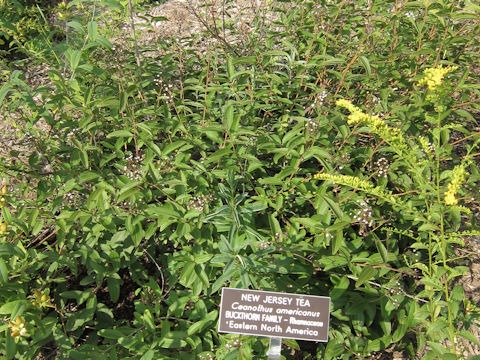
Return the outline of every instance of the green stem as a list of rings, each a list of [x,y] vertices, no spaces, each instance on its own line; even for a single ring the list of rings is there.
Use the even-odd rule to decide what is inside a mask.
[[[450,335],[450,339],[452,343],[452,349],[454,354],[456,354],[455,333],[452,316],[449,293],[448,273],[444,275],[445,277],[444,285],[445,299],[447,305],[448,319]],[[444,225],[444,209],[442,205],[441,205],[440,220],[440,232],[441,246],[442,260],[444,269],[447,269],[447,244],[445,236]],[[440,174],[440,155],[439,151],[436,151],[436,172],[437,198],[438,204],[441,204]],[[439,150],[441,146],[441,138],[440,134],[441,128],[441,117],[439,112],[437,115],[438,139],[437,150]],[[431,257],[430,260],[430,265],[431,263]],[[431,240],[431,236],[429,237]]]

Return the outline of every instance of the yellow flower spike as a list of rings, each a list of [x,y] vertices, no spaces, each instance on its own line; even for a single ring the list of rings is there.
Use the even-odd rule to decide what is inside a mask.
[[[350,111],[350,115],[348,115],[347,122],[349,125],[356,124],[365,124],[371,127],[372,131],[380,136],[384,140],[392,146],[401,151],[407,151],[409,150],[399,129],[390,127],[379,117],[375,115],[369,115],[365,113],[359,108],[354,105],[348,100],[344,99],[341,99],[336,101],[337,106],[345,108]]]
[[[450,205],[458,205],[458,200],[455,195],[463,182],[465,181],[468,174],[465,170],[464,165],[457,165],[452,171],[453,174],[451,182],[447,186],[447,190],[444,194],[444,198],[445,204]]]
[[[451,66],[444,68],[438,65],[437,67],[425,69],[425,77],[418,81],[417,86],[427,85],[428,89],[432,91],[442,84],[444,76],[451,72],[455,71],[459,66]]]

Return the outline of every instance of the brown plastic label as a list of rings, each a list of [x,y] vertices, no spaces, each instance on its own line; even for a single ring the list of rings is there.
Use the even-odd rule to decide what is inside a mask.
[[[222,292],[218,328],[219,332],[231,333],[256,336],[275,337],[302,340],[328,342],[328,337],[330,302],[329,297],[251,290],[245,289],[223,288]]]

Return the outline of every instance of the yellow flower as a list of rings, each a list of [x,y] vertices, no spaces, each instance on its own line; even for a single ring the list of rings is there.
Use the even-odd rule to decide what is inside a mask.
[[[432,91],[442,84],[443,77],[449,73],[454,71],[459,67],[455,66],[451,66],[444,68],[440,66],[436,66],[438,67],[430,68],[426,69],[424,73],[425,77],[418,81],[417,85],[419,86],[427,84],[428,89]]]
[[[455,196],[455,193],[452,193],[447,191],[446,193],[445,191],[445,203],[448,205],[455,205],[459,202],[458,201]]]
[[[5,223],[1,223],[0,226],[0,235],[4,235],[6,232],[7,228],[7,224]]]
[[[354,105],[349,101],[344,99],[341,99],[336,102],[337,106],[345,108],[350,111],[350,115],[348,115],[347,122],[349,125],[362,123],[371,127],[372,131],[380,136],[384,140],[391,145],[397,150],[402,151],[408,151],[408,148],[399,129],[390,127],[379,117],[375,115],[369,115],[365,113],[359,108]]]
[[[10,321],[9,323],[9,327],[12,333],[11,336],[13,338],[17,338],[21,336],[27,335],[27,332],[25,320],[19,316],[17,316],[15,321],[14,322]]]
[[[443,193],[445,197],[444,200],[447,205],[457,205],[458,201],[455,196],[462,183],[464,182],[468,174],[465,170],[463,165],[457,165],[452,171],[453,175],[452,180],[447,186],[447,191]]]
[[[7,193],[7,184],[3,185],[0,191],[0,207],[2,207],[5,203],[5,196]]]
[[[341,107],[345,108],[351,112],[352,113],[362,112],[361,111],[361,110],[350,102],[350,101],[345,99],[341,99],[336,101],[336,105],[339,107]]]

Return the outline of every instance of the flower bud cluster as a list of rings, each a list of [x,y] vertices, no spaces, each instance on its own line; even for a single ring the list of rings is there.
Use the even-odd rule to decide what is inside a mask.
[[[240,340],[241,339],[236,339],[232,342],[228,342],[225,347],[230,350],[230,349],[234,348],[238,348],[241,347],[242,343]]]
[[[360,208],[359,209],[355,214],[351,213],[348,215],[352,216],[353,214],[353,220],[357,223],[364,226],[372,227],[373,225],[373,218],[372,220],[373,211],[371,207],[368,203],[368,200],[360,201],[362,200],[357,200],[357,204]]]
[[[272,246],[273,244],[273,243],[269,241],[263,240],[262,242],[261,240],[260,246],[259,244],[260,249],[264,250]]]
[[[316,106],[322,106],[325,100],[328,95],[327,90],[326,92],[325,90],[318,94],[317,94],[315,98],[314,97],[313,105]]]
[[[77,190],[74,189],[64,194],[63,197],[65,201],[65,204],[62,204],[62,209],[64,205],[70,206],[74,206],[78,205],[78,204],[81,199],[83,200],[85,197],[82,193]]]
[[[423,151],[427,157],[433,156],[435,152],[435,148],[434,146],[428,139],[424,137],[420,137],[419,140],[420,143]]]
[[[193,197],[189,202],[188,207],[188,209],[195,209],[201,212],[202,211],[204,210],[208,203],[208,202],[213,201],[214,198],[212,194],[208,195],[201,194],[201,195]]]
[[[311,113],[315,108],[320,107],[323,105],[325,100],[328,95],[328,92],[324,90],[325,91],[323,91],[315,96],[312,104],[305,108],[305,113]]]
[[[376,166],[378,170],[378,176],[381,177],[387,178],[390,165],[388,161],[384,156],[376,161]]]
[[[80,131],[80,129],[78,128],[74,128],[72,129],[66,134],[66,138],[69,139],[73,137],[77,136]]]
[[[305,125],[307,131],[309,132],[313,132],[317,130],[319,125],[310,118],[308,118]]]
[[[141,178],[143,174],[143,166],[142,162],[143,158],[142,157],[137,155],[138,156],[129,155],[126,159],[126,163],[123,169],[122,174],[126,176],[128,178],[133,181],[139,181]]]
[[[49,307],[53,307],[53,305],[48,297],[46,293],[44,293],[40,290],[36,289],[32,297],[33,298],[32,302],[31,302],[33,306],[43,310],[44,308]]]
[[[158,77],[156,77],[154,81],[157,86],[159,87],[158,94],[159,97],[162,97],[168,101],[166,102],[172,103],[173,101],[173,94],[172,92],[173,88],[173,84],[171,83],[168,84],[164,83],[162,79]]]
[[[157,168],[159,171],[163,170],[170,171],[174,169],[175,168],[174,163],[174,159],[175,161],[176,154],[171,154],[173,155],[163,157],[156,162],[157,166]]]
[[[213,354],[209,352],[209,353],[204,354],[200,354],[199,357],[200,360],[213,360],[215,358]]]

